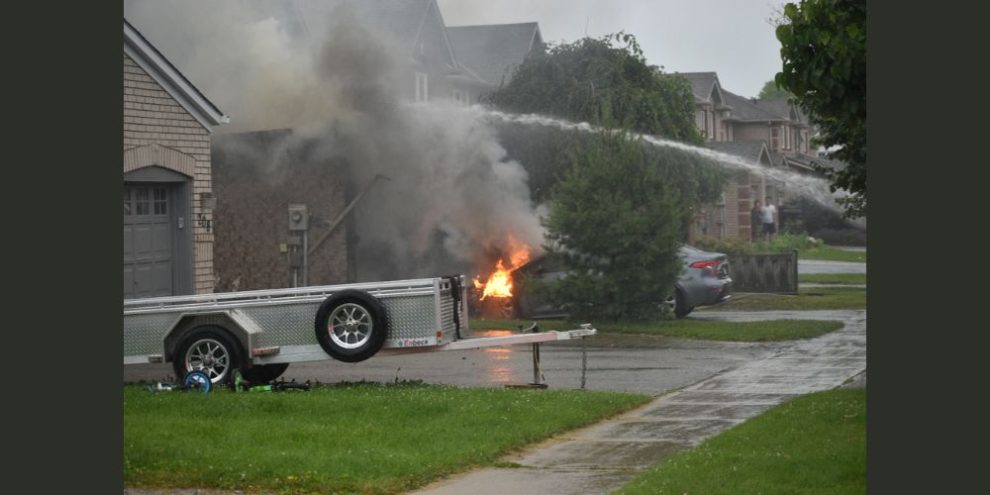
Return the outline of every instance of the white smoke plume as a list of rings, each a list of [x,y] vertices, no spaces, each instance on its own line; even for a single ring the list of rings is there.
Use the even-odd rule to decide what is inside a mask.
[[[403,97],[412,81],[405,78],[410,49],[373,26],[363,25],[346,2],[324,2],[320,5],[341,4],[322,18],[299,21],[307,1],[225,1],[135,0],[125,2],[125,16],[210,98],[231,117],[232,123],[220,132],[292,128],[282,148],[303,141],[319,141],[319,150],[330,159],[343,158],[350,167],[349,188],[360,189],[378,177],[387,177],[370,187],[354,213],[358,252],[377,261],[364,264],[357,277],[366,280],[477,272],[494,263],[493,256],[509,256],[510,243],[521,242],[538,252],[544,232],[531,199],[524,167],[508,159],[483,111],[436,102],[426,105],[408,104]],[[280,150],[270,150],[257,160],[268,160],[272,177],[279,177],[278,168],[291,165]]]

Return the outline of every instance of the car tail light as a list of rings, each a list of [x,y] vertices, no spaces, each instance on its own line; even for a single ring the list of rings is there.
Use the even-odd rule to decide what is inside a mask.
[[[700,261],[692,263],[688,266],[695,268],[706,270],[712,275],[717,274],[717,268],[720,262],[717,260],[708,260],[706,261]]]

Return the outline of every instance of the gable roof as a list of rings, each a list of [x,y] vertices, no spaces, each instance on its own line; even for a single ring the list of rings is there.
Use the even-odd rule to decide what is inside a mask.
[[[444,25],[441,12],[434,0],[288,0],[282,10],[277,10],[277,2],[272,2],[270,8],[276,15],[289,16],[288,22],[301,25],[305,35],[319,42],[323,35],[331,29],[336,18],[346,12],[353,15],[362,26],[389,36],[399,47],[408,47],[410,55],[414,52],[430,15],[436,15],[440,21],[440,26]],[[441,28],[441,35],[444,39],[448,64],[452,67],[456,67],[456,61],[446,32]]]
[[[795,124],[808,124],[807,116],[802,112],[798,106],[794,104],[787,98],[777,97],[779,98],[767,98],[751,100],[755,105],[766,111],[783,119],[789,120]]]
[[[765,142],[761,140],[740,140],[741,141],[706,142],[705,147],[717,151],[746,159],[746,160],[763,165],[774,165],[773,156],[769,152]]]
[[[726,120],[744,121],[742,122],[752,121],[761,122],[787,120],[778,116],[759,106],[751,100],[723,89],[722,93],[725,99],[725,103],[733,108],[730,115]]]
[[[123,22],[124,38],[124,52],[167,92],[205,128],[212,133],[212,126],[229,123],[230,119],[213,103],[202,93],[160,52],[138,31],[124,18]]]
[[[507,82],[511,78],[513,70],[535,49],[542,49],[543,41],[537,22],[530,23],[460,26],[445,28],[459,64],[488,83],[498,86]]]
[[[692,88],[696,103],[720,103],[723,105],[728,105],[724,97],[722,89],[716,72],[690,72],[688,73],[673,73],[673,75],[682,77],[688,80]],[[711,96],[714,92],[719,102],[713,101]]]

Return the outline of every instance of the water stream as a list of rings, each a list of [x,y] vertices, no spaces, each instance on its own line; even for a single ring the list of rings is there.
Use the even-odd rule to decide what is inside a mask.
[[[842,208],[835,202],[836,195],[830,192],[828,181],[821,178],[805,175],[781,168],[768,167],[741,157],[685,143],[661,138],[651,135],[629,132],[630,139],[639,139],[653,146],[671,148],[685,151],[706,159],[726,168],[748,172],[777,183],[787,191],[813,200],[837,212],[841,212]],[[485,118],[526,125],[534,125],[587,133],[596,133],[605,129],[585,122],[577,123],[561,119],[535,114],[512,114],[475,105],[472,110],[479,112]]]

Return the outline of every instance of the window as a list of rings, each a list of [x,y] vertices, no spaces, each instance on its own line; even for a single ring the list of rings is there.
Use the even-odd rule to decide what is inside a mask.
[[[428,102],[428,77],[427,73],[417,72],[415,74],[415,102]]]
[[[153,211],[155,215],[163,215],[167,214],[167,202],[166,189],[159,187],[153,188]]]
[[[770,146],[773,151],[778,151],[780,148],[780,128],[773,125],[770,129]]]
[[[123,208],[125,216],[136,215],[142,216],[153,215],[168,215],[168,192],[166,187],[125,187],[123,195]]]
[[[454,89],[452,92],[452,97],[454,101],[460,104],[466,106],[470,104],[469,99],[467,93],[458,89]]]

